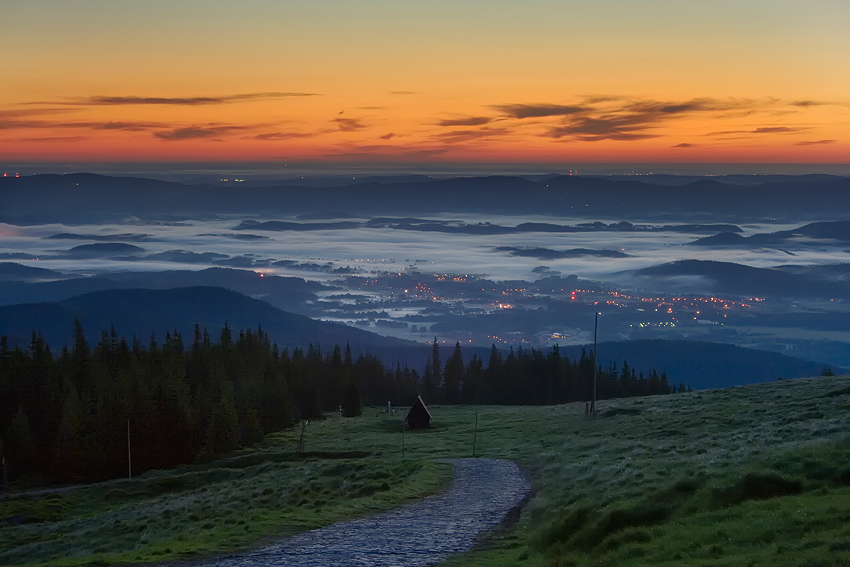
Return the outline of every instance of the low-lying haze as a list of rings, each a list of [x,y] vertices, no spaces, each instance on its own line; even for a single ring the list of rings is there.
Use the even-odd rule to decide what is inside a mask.
[[[796,252],[772,248],[742,249],[715,249],[687,245],[707,234],[693,231],[600,231],[564,233],[534,232],[477,235],[454,232],[421,231],[365,227],[303,230],[235,230],[246,218],[241,216],[235,218],[187,219],[176,222],[129,220],[125,223],[69,226],[58,224],[23,226],[0,224],[0,260],[12,260],[57,270],[88,274],[104,270],[148,270],[193,269],[218,265],[243,267],[280,275],[294,275],[326,280],[334,277],[330,270],[347,267],[365,275],[374,271],[405,271],[414,266],[425,272],[474,274],[496,280],[538,279],[535,269],[544,264],[552,272],[606,281],[613,280],[624,283],[618,273],[681,259],[693,259],[733,262],[759,267],[839,263],[850,262],[850,249],[823,246]],[[488,223],[510,227],[522,223],[551,223],[561,225],[576,225],[588,222],[586,218],[474,215],[445,214],[428,217],[436,221],[461,220],[468,224]],[[510,250],[523,248],[564,252],[577,249],[622,252],[626,257],[604,257],[587,254],[569,258],[520,256]],[[742,236],[794,229],[800,224],[767,222],[740,225]],[[281,260],[295,260],[296,266],[274,265]],[[299,223],[296,217],[273,217],[277,220]],[[595,219],[600,222],[613,223],[619,219]]]

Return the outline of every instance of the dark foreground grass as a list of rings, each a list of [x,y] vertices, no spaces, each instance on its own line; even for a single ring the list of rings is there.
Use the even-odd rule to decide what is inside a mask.
[[[110,482],[47,495],[0,500],[0,518],[10,518],[0,530],[0,564],[89,565],[144,562],[191,558],[255,546],[270,539],[292,535],[337,521],[392,508],[405,502],[441,490],[451,476],[447,465],[419,460],[386,460],[376,457],[338,459],[332,458],[279,459],[286,453],[256,451],[201,467],[189,467],[178,471],[150,473],[138,479]]]
[[[261,447],[213,463],[29,499],[0,501],[0,519],[19,513],[28,523],[0,528],[0,564],[59,564],[133,563],[192,557],[247,547],[327,523],[391,507],[445,486],[449,470],[434,458],[472,456],[475,416],[478,412],[476,456],[514,458],[528,471],[536,492],[516,522],[482,535],[475,551],[448,560],[448,566],[684,565],[729,566],[775,565],[850,566],[850,377],[823,377],[720,390],[602,402],[597,420],[584,420],[584,404],[544,407],[430,407],[436,423],[432,431],[401,433],[402,411],[390,418],[375,408],[352,420],[335,417],[308,424],[305,439],[310,458],[296,459],[298,429],[271,436]]]

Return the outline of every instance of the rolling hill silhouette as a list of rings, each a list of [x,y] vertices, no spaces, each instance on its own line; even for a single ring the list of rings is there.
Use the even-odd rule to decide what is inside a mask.
[[[722,232],[713,236],[701,238],[689,243],[690,245],[707,246],[730,246],[750,248],[771,247],[804,247],[814,245],[822,246],[830,244],[844,246],[850,245],[850,221],[824,221],[811,223],[792,230],[787,230],[770,233],[760,233],[745,237],[729,232]]]
[[[214,287],[190,287],[164,290],[117,289],[85,294],[61,301],[0,306],[0,336],[6,335],[11,346],[27,347],[33,331],[39,331],[55,353],[72,342],[73,319],[79,318],[91,346],[100,340],[102,331],[114,326],[117,334],[131,341],[134,334],[146,345],[153,334],[161,344],[166,332],[180,331],[187,346],[191,343],[196,323],[209,332],[211,340],[217,342],[225,321],[236,335],[241,330],[262,328],[280,348],[319,345],[325,350],[348,343],[354,353],[368,352],[379,356],[390,369],[398,363],[421,371],[431,354],[431,346],[383,336],[341,324],[319,321],[277,309],[265,302],[247,297],[236,292]],[[778,353],[752,350],[731,345],[697,341],[634,340],[599,344],[601,362],[628,360],[632,367],[647,373],[652,369],[666,371],[672,383],[682,381],[694,388],[712,388],[789,378],[816,375],[828,365],[798,359]],[[463,348],[464,359],[469,360],[475,354],[488,361],[490,348]],[[561,348],[561,353],[578,360],[583,346]],[[444,358],[448,356],[452,346],[445,344],[441,350]]]
[[[705,281],[710,293],[737,295],[747,297],[830,298],[850,298],[850,289],[845,282],[827,280],[811,275],[795,273],[775,268],[760,268],[727,262],[696,260],[680,260],[634,271],[635,276],[653,281],[656,286],[664,286],[664,279],[687,277],[699,277]]]
[[[366,351],[380,347],[398,347],[413,344],[406,341],[382,336],[342,324],[315,320],[304,316],[279,310],[267,303],[226,289],[215,287],[190,287],[161,290],[135,289],[113,289],[84,294],[57,302],[9,305],[0,307],[0,335],[7,335],[11,345],[27,345],[33,330],[40,331],[45,339],[56,351],[72,340],[73,319],[78,318],[83,326],[89,341],[98,342],[102,331],[114,326],[119,335],[129,339],[135,334],[146,344],[152,333],[161,341],[166,332],[179,331],[187,343],[192,340],[195,324],[207,329],[213,341],[217,341],[222,328],[226,322],[236,334],[241,329],[262,327],[281,348],[321,344],[328,348],[336,344],[350,344],[353,352]]]

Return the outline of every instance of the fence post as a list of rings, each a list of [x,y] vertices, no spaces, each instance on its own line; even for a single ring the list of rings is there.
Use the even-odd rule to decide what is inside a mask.
[[[305,420],[302,425],[300,437],[297,449],[297,452],[303,452],[304,450],[304,434],[306,427],[309,422],[308,420]]]
[[[475,417],[475,422],[474,431],[473,444],[472,457],[475,458],[476,456],[477,431],[478,419],[478,411],[476,408]]]
[[[128,462],[128,478],[132,480],[132,471],[131,448],[130,425],[129,418],[127,421],[127,440]]]

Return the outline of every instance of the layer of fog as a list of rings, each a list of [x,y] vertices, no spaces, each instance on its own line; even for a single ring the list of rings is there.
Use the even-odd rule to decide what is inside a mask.
[[[376,272],[405,272],[413,269],[428,273],[474,274],[497,280],[535,280],[547,275],[577,275],[583,278],[629,284],[621,273],[681,259],[714,260],[763,267],[850,262],[850,252],[820,245],[809,250],[789,252],[776,249],[714,249],[687,245],[706,233],[680,232],[623,232],[607,231],[564,233],[529,232],[500,235],[478,235],[363,227],[333,230],[287,231],[234,231],[245,216],[212,220],[188,220],[180,223],[136,222],[122,224],[69,226],[52,224],[22,227],[0,224],[0,261],[10,261],[79,274],[92,274],[105,271],[148,271],[207,268],[214,265],[246,268],[282,275],[289,275],[330,282],[344,275],[330,270],[344,268],[365,275]],[[430,215],[433,220],[454,220],[469,223],[489,223],[513,226],[525,222],[577,224],[588,220],[537,216],[453,215]],[[496,247],[548,249],[561,252],[574,249],[622,251],[628,257],[610,258],[589,255],[571,258],[541,258],[513,255]],[[81,253],[76,247],[105,242],[129,242],[144,249],[130,254]],[[765,222],[741,226],[744,235],[790,229],[800,226]],[[61,233],[72,233],[74,238],[48,238]],[[609,224],[619,219],[598,219]],[[292,218],[267,219],[255,219],[296,221]],[[284,266],[274,263],[289,260]]]

